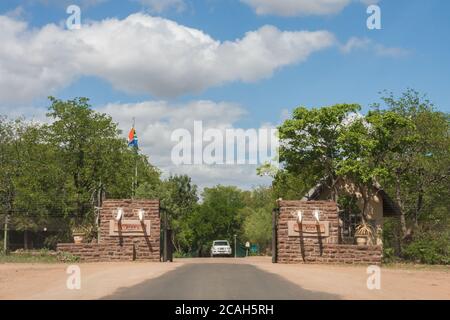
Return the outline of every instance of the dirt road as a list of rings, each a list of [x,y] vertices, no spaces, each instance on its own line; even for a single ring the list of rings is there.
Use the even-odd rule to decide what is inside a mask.
[[[0,299],[450,299],[450,269],[434,270],[418,270],[381,268],[381,290],[369,290],[366,285],[367,279],[366,267],[356,266],[294,265],[271,264],[269,258],[226,259],[180,259],[172,263],[102,263],[80,264],[81,272],[81,290],[67,290],[66,282],[69,275],[65,273],[68,265],[60,264],[0,264]]]
[[[66,283],[69,276],[66,272],[69,265],[61,264],[6,264],[0,265],[0,299],[61,299],[65,300],[78,299],[98,299],[111,294],[120,288],[135,285],[143,281],[157,277],[182,265],[178,263],[169,264],[155,263],[145,263],[118,262],[114,263],[94,263],[78,264],[81,272],[81,290],[68,290]]]

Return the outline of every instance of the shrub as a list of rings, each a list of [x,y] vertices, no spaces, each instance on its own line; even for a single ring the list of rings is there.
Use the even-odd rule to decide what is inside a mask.
[[[57,243],[60,242],[60,237],[57,235],[49,235],[51,236],[47,236],[44,241],[44,246],[45,248],[55,250],[57,246]]]
[[[67,252],[58,252],[57,256],[59,261],[66,263],[73,263],[78,262],[80,261],[80,257]]]
[[[190,258],[194,256],[195,255],[191,252],[179,252],[176,251],[173,253],[173,257],[176,258]]]
[[[394,248],[390,247],[387,247],[383,246],[383,262],[386,263],[392,263],[395,261],[396,261],[395,251]]]
[[[415,239],[409,244],[404,247],[403,252],[404,258],[418,262],[428,264],[442,264],[446,265],[450,264],[450,231],[440,233],[428,231],[416,234]]]
[[[383,248],[384,252],[383,253],[384,261],[388,262],[392,262],[399,257],[401,252],[400,248],[401,244],[401,227],[398,219],[394,218],[385,218],[383,226]]]

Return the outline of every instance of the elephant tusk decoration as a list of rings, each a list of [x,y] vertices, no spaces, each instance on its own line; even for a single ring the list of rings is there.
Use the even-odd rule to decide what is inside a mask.
[[[121,221],[124,214],[123,208],[118,208],[116,212],[117,212],[116,216],[114,218],[117,222]]]
[[[138,212],[138,216],[140,221],[143,222],[145,217],[145,211],[143,209],[139,209]]]
[[[316,208],[313,212],[313,215],[317,223],[321,222],[320,221],[320,211],[317,209]]]
[[[303,212],[300,210],[298,210],[297,213],[297,221],[300,225],[302,223],[303,219]]]

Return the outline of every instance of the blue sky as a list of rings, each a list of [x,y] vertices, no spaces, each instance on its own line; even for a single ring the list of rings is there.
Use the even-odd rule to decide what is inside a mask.
[[[40,113],[47,104],[45,98],[49,93],[65,99],[80,96],[89,96],[93,105],[100,110],[112,110],[111,104],[116,106],[115,118],[126,129],[132,115],[119,112],[123,106],[146,102],[163,102],[170,110],[187,108],[187,104],[207,100],[213,105],[224,102],[242,111],[240,115],[224,115],[224,123],[236,127],[257,128],[266,122],[277,126],[287,112],[300,105],[311,107],[347,102],[361,104],[367,111],[367,106],[378,101],[380,91],[386,89],[398,94],[410,87],[427,94],[439,110],[450,112],[450,43],[448,34],[450,30],[450,2],[434,0],[387,0],[375,1],[381,9],[382,30],[369,30],[366,26],[368,1],[354,0],[335,0],[339,7],[327,12],[325,0],[322,8],[308,8],[308,0],[276,0],[291,6],[291,15],[277,11],[280,7],[271,6],[269,0],[83,0],[60,1],[52,0],[9,0],[0,2],[0,17],[8,17],[8,27],[17,22],[27,23],[20,34],[8,37],[8,28],[3,27],[3,49],[10,47],[12,52],[2,54],[0,49],[0,71],[4,70],[0,84],[7,83],[6,89],[0,92],[0,113],[14,116],[19,111],[27,115]],[[176,22],[179,28],[189,27],[202,32],[218,44],[228,41],[239,48],[236,52],[223,49],[217,59],[229,59],[222,64],[231,64],[230,68],[218,64],[205,70],[197,56],[192,55],[198,68],[189,69],[182,75],[163,66],[158,67],[161,51],[152,56],[153,48],[142,49],[147,55],[130,67],[129,73],[124,66],[112,74],[108,68],[93,64],[77,62],[76,66],[70,67],[73,57],[60,64],[65,58],[59,54],[47,62],[44,57],[51,55],[41,46],[56,45],[65,37],[64,22],[68,16],[65,11],[68,4],[78,4],[82,8],[82,26],[112,18],[122,21],[131,15],[140,12],[139,20],[148,21],[153,16]],[[304,31],[313,32],[322,30],[334,39],[313,40],[322,44],[307,54],[297,56],[295,51],[302,50],[301,38],[293,45],[290,41],[279,43],[267,60],[265,50],[270,50],[270,42],[265,42],[260,51],[251,52],[252,46],[239,45],[249,31],[271,38],[259,28],[268,25],[274,27],[280,39],[286,33]],[[235,52],[263,59],[260,74],[257,63],[250,68],[245,63],[232,65],[243,56]],[[179,47],[170,47],[170,40],[165,46],[174,60],[174,65],[186,57],[187,50],[178,58],[176,51]],[[157,119],[144,119],[142,134],[143,143],[153,134],[147,123]],[[120,55],[121,51],[110,51],[104,62],[128,64],[126,57],[109,61],[110,55]],[[155,68],[168,77],[165,83],[158,85],[154,72]],[[12,101],[10,92],[24,92],[22,99]],[[9,86],[7,78],[17,76],[18,87]],[[149,155],[157,152],[150,138],[147,145]],[[56,24],[56,32],[43,33],[49,24]],[[145,84],[130,84],[137,69],[137,80]],[[204,181],[199,176],[200,183],[211,184],[220,178]],[[250,184],[258,184],[257,178],[252,176]],[[28,73],[34,68],[39,68],[39,74]],[[130,44],[139,48],[134,42],[139,39],[130,38]],[[201,54],[209,54],[209,50],[198,49]],[[82,53],[75,53],[75,59],[81,59]],[[350,46],[350,39],[355,39],[356,45]],[[14,55],[15,50],[19,50],[23,56]],[[148,66],[153,74],[144,73]],[[71,51],[70,45],[65,45],[64,50]],[[183,87],[192,80],[193,86]],[[257,11],[266,5],[264,13]],[[158,32],[158,37],[164,37],[164,32]],[[212,122],[211,115],[204,115]],[[64,72],[74,74],[66,77]],[[24,79],[20,78],[22,70]]]

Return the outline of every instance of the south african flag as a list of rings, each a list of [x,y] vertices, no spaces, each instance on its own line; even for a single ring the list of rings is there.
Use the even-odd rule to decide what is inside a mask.
[[[138,139],[136,131],[134,127],[130,130],[128,137],[128,146],[131,147],[138,148]]]

